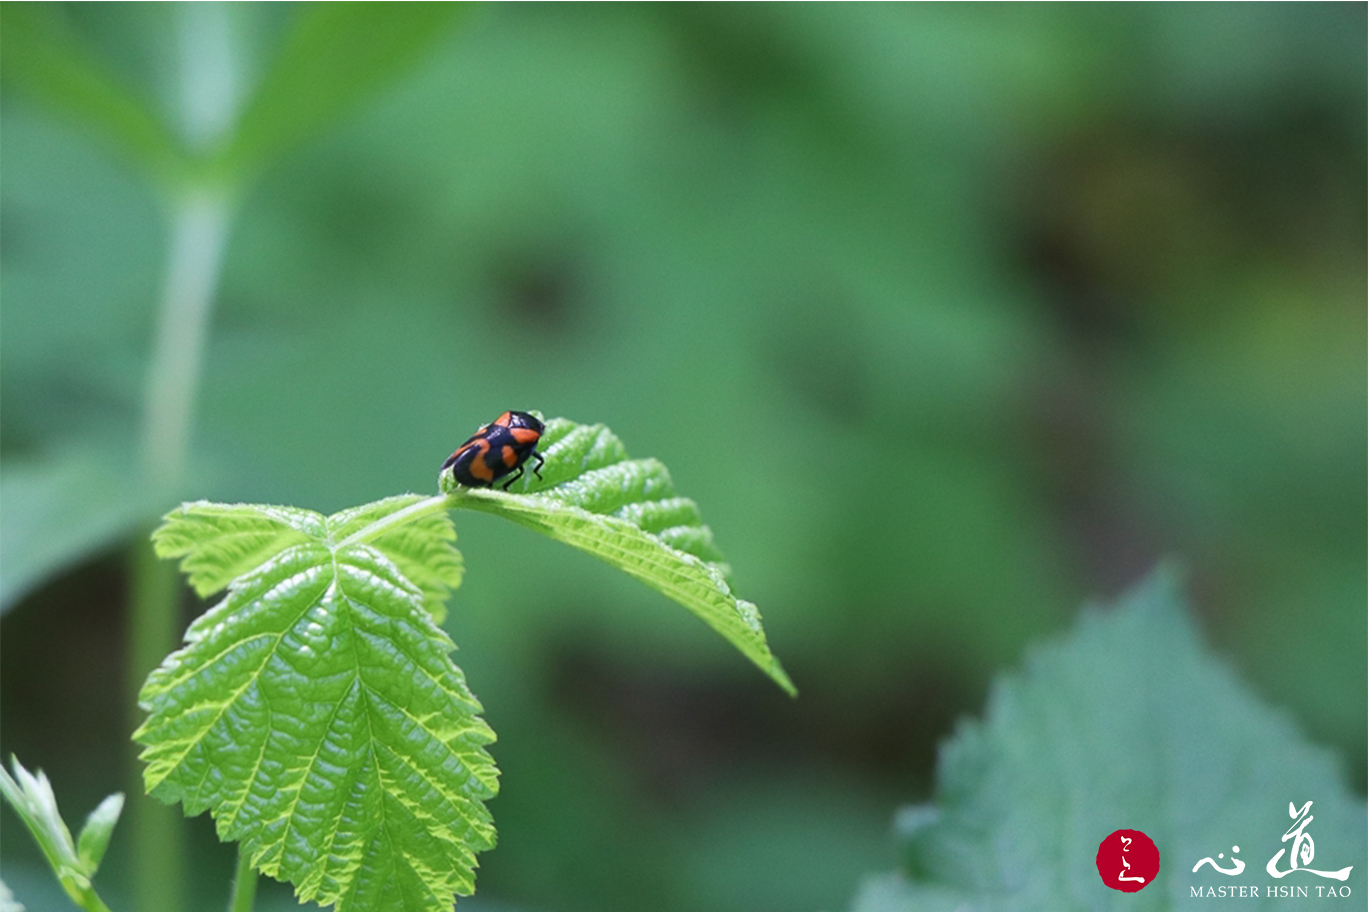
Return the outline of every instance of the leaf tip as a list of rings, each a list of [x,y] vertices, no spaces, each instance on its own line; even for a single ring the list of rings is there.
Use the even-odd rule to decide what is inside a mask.
[[[787,693],[790,698],[797,699],[799,695],[799,691],[790,678],[777,659],[772,659],[770,666],[766,670],[772,679]]]
[[[1180,559],[1166,556],[1156,564],[1153,569],[1115,600],[1114,606],[1137,617],[1159,618],[1163,617],[1190,618],[1186,592],[1188,576],[1187,567]]]

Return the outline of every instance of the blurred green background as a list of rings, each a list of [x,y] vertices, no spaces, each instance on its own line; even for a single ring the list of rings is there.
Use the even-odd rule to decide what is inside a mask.
[[[1264,700],[1288,710],[1313,740],[1335,747],[1360,794],[1368,783],[1368,491],[1365,5],[501,5],[432,13],[396,3],[365,28],[320,5],[37,4],[3,29],[0,213],[0,579],[7,609],[0,632],[0,749],[50,772],[66,812],[78,817],[130,775],[125,675],[130,549],[143,548],[141,524],[184,497],[291,503],[327,511],[407,490],[434,491],[438,465],[477,426],[509,407],[609,424],[635,456],[658,456],[701,509],[803,695],[793,702],[682,610],[595,561],[482,515],[456,515],[468,572],[446,624],[500,742],[499,848],[483,857],[475,910],[806,910],[844,908],[861,874],[890,866],[887,828],[894,806],[927,796],[937,744],[1030,640],[1063,628],[1084,598],[1112,596],[1167,554],[1183,558],[1207,638]],[[149,505],[138,476],[147,380],[177,200],[212,181],[231,195],[184,477]],[[199,910],[221,907],[234,856],[205,817],[188,822]],[[20,900],[37,854],[8,815],[0,848]],[[117,834],[102,879],[116,904],[130,851]]]

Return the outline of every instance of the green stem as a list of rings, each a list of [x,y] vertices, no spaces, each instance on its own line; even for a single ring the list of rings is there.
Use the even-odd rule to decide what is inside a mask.
[[[174,563],[158,560],[147,541],[150,528],[138,537],[131,559],[131,638],[127,668],[131,732],[142,722],[136,698],[146,676],[174,646],[178,631],[180,585]],[[132,851],[134,909],[167,912],[184,908],[184,858],[181,816],[176,809],[145,797],[129,802],[129,822]],[[139,764],[134,760],[129,791],[130,796],[143,796]]]
[[[62,884],[71,898],[79,907],[87,912],[112,912],[98,895],[92,886],[75,882],[68,878],[61,878]]]
[[[250,855],[239,843],[237,866],[233,883],[232,895],[230,899],[229,912],[251,912],[256,888],[257,876],[251,864]]]
[[[193,415],[216,290],[226,250],[232,219],[231,190],[202,175],[198,181],[177,188],[171,199],[169,249],[146,387],[142,443],[143,481],[154,501],[172,503],[181,496],[187,470]],[[202,155],[231,134],[242,95],[227,6],[207,3],[181,6],[178,22],[180,123],[186,147]],[[132,559],[130,642],[128,661],[128,704],[138,725],[137,696],[146,675],[177,645],[180,633],[179,601],[182,590],[173,564],[158,561],[143,534],[137,541]],[[179,912],[185,908],[185,855],[180,812],[150,800],[130,801],[134,907],[142,912]],[[143,794],[140,780],[129,791],[134,796]]]
[[[144,470],[156,493],[174,494],[181,486],[187,462],[188,443],[214,294],[226,247],[231,215],[227,199],[218,190],[190,190],[173,203],[169,257],[150,370],[147,379],[143,441]]]
[[[173,202],[170,247],[152,360],[149,370],[143,436],[143,476],[154,502],[172,503],[180,496],[186,469],[194,401],[200,377],[214,295],[227,243],[231,214],[228,199],[216,190],[190,190]],[[181,631],[179,604],[181,589],[174,564],[159,561],[146,543],[150,528],[136,540],[131,570],[132,584],[127,703],[133,715],[131,731],[140,723],[136,697],[147,674],[176,646]],[[130,832],[134,855],[133,888],[136,909],[151,912],[177,912],[185,907],[185,855],[180,812],[144,799],[130,803]],[[140,780],[128,789],[133,796],[143,794]]]
[[[372,539],[393,527],[433,513],[441,512],[456,506],[461,498],[460,494],[439,494],[422,500],[373,522],[349,536],[336,546],[340,548]]]
[[[481,489],[457,488],[450,492],[423,499],[373,522],[347,537],[336,545],[338,549],[357,543],[371,540],[394,527],[431,514],[464,506],[475,509],[485,509],[481,504],[506,499],[506,495]]]

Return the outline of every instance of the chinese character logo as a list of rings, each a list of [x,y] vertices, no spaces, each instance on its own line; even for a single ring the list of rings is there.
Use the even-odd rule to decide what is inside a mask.
[[[1265,866],[1266,873],[1277,880],[1295,872],[1346,882],[1354,866],[1334,871],[1313,869],[1309,866],[1315,858],[1315,843],[1307,830],[1310,823],[1315,819],[1310,813],[1313,802],[1308,801],[1299,808],[1292,801],[1287,807],[1294,824],[1281,836],[1281,841],[1292,845],[1282,847],[1270,858]],[[1226,859],[1225,853],[1220,853],[1214,858],[1208,856],[1198,861],[1191,870],[1194,874],[1209,866],[1212,871],[1232,877],[1239,875],[1245,870],[1245,863],[1235,856],[1240,852],[1239,846],[1232,846],[1230,859],[1223,865],[1218,859]],[[1300,885],[1290,886],[1270,885],[1266,887],[1267,896],[1308,896],[1308,888]],[[1348,896],[1350,888],[1314,887],[1319,895]],[[1206,896],[1232,895],[1236,887],[1220,887],[1219,895],[1208,885]],[[1257,896],[1258,885],[1237,887],[1242,897],[1250,889],[1250,895]],[[1193,887],[1193,896],[1202,895],[1199,887]],[[1286,866],[1281,866],[1286,855]]]
[[[1136,892],[1153,881],[1160,868],[1160,857],[1158,849],[1150,838],[1141,831],[1125,829],[1116,831],[1109,835],[1099,844],[1096,861],[1099,874],[1106,885],[1114,889],[1126,892]]]
[[[1192,869],[1194,874],[1204,865],[1210,865],[1216,872],[1232,876],[1242,873],[1246,867],[1243,861],[1234,857],[1240,851],[1239,846],[1232,846],[1231,867],[1227,868],[1221,866],[1211,857],[1202,858]],[[1225,859],[1224,853],[1218,853],[1218,858]]]
[[[1292,841],[1291,851],[1288,858],[1288,868],[1279,869],[1278,864],[1288,850],[1285,846],[1267,862],[1266,872],[1274,878],[1281,878],[1297,870],[1322,877],[1343,881],[1347,880],[1352,870],[1352,866],[1335,871],[1322,871],[1303,866],[1311,863],[1314,858],[1315,848],[1313,839],[1305,830],[1314,818],[1309,812],[1313,802],[1308,801],[1298,810],[1293,802],[1289,803],[1289,817],[1293,818],[1294,823],[1282,837],[1282,842]]]

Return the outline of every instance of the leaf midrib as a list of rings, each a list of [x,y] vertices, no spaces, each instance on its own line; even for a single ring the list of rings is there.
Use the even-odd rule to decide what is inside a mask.
[[[354,645],[353,650],[357,670],[349,687],[334,704],[331,712],[305,769],[304,775],[300,778],[288,812],[286,816],[286,825],[279,840],[282,856],[284,851],[284,847],[293,824],[294,815],[296,811],[306,783],[309,779],[322,747],[332,729],[332,725],[351,688],[360,684],[360,675],[359,656],[355,656]],[[335,589],[341,591],[340,576],[337,571],[336,553],[332,552],[330,556],[333,569],[333,579],[320,598],[321,602]],[[244,796],[249,793],[251,785],[259,768],[259,762],[247,784],[248,788],[244,792]],[[334,839],[337,831],[340,827],[340,815],[331,831]],[[291,628],[301,620],[307,612],[297,617]]]

